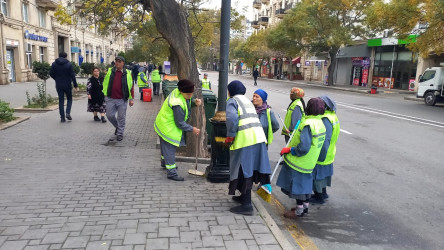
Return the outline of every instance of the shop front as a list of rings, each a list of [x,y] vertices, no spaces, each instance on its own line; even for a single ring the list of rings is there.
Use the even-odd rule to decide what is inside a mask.
[[[367,87],[368,81],[370,73],[370,66],[371,62],[370,57],[371,51],[366,44],[361,44],[353,46],[343,47],[338,50],[336,58],[336,65],[335,72],[333,77],[336,85],[351,85]]]

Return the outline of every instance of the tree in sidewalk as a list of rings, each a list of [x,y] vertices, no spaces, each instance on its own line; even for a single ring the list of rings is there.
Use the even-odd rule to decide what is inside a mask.
[[[42,106],[42,108],[46,107],[48,102],[47,101],[46,81],[50,76],[50,72],[51,66],[49,63],[45,62],[34,61],[32,64],[33,67],[32,72],[37,74],[37,77],[43,80],[44,83],[43,88],[39,89],[39,93],[41,98]]]
[[[292,53],[304,51],[313,54],[324,53],[328,53],[330,62],[328,69],[328,82],[333,85],[333,73],[336,66],[336,56],[337,52],[341,46],[346,45],[353,44],[353,39],[367,37],[369,30],[364,26],[366,18],[365,10],[370,7],[374,0],[303,0],[297,4],[271,32],[271,47],[283,47]]]
[[[425,58],[431,53],[439,54],[444,53],[444,11],[444,0],[393,0],[387,3],[381,0],[376,0],[374,4],[369,8],[368,15],[368,25],[374,29],[381,31],[387,29],[391,29],[396,37],[403,39],[408,39],[410,35],[414,34],[419,35],[415,42],[407,44],[407,47],[413,51],[418,52]]]

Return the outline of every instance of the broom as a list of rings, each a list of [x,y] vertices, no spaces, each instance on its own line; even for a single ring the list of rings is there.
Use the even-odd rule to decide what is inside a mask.
[[[196,145],[195,165],[195,169],[192,169],[188,170],[188,173],[192,175],[201,176],[202,176],[205,174],[201,171],[197,170],[198,168],[198,148],[200,141],[200,135],[199,133],[198,138]],[[196,127],[199,127],[199,117],[196,122]],[[199,106],[198,108],[200,108]]]
[[[261,186],[262,187],[255,192],[265,201],[269,203],[271,200],[271,186],[272,180],[274,177],[280,164],[283,159],[283,156],[281,156],[278,161],[270,179],[270,184],[266,184]],[[295,126],[293,132],[294,133],[291,133],[290,137],[286,145],[287,148],[289,145],[300,123],[300,119]],[[285,128],[286,129],[287,129],[285,125],[286,124],[283,124]],[[279,119],[280,117],[278,113]]]

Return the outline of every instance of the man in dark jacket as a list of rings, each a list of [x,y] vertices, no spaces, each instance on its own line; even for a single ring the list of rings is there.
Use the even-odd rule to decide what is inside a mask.
[[[259,75],[259,72],[257,68],[255,66],[254,72],[253,70],[254,85],[255,86],[257,86],[257,79]]]
[[[132,73],[133,85],[137,84],[137,78],[139,71],[139,65],[135,63],[134,63],[131,70],[132,70]]]
[[[59,111],[61,119],[61,122],[65,122],[64,101],[64,97],[66,93],[67,100],[66,115],[66,119],[73,120],[70,114],[72,103],[72,87],[71,82],[73,82],[75,91],[78,91],[78,86],[76,80],[75,75],[72,64],[66,59],[67,55],[65,52],[60,52],[58,57],[53,63],[50,70],[50,76],[55,80],[56,84],[56,89],[58,94],[59,100]]]

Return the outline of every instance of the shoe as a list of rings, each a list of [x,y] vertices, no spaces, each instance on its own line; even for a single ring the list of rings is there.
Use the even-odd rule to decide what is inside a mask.
[[[304,206],[303,212],[304,214],[308,214],[308,208],[305,208]],[[296,207],[292,208],[291,207],[291,211],[296,211]]]
[[[66,115],[66,119],[71,120],[72,120],[72,116],[71,118],[70,114],[67,113]]]
[[[116,127],[114,134],[115,135],[117,135],[117,129]]]
[[[322,194],[319,193],[314,195],[309,199],[307,200],[310,202],[316,204],[324,204],[325,202]]]
[[[61,123],[65,123],[66,121],[63,117],[61,120]]]
[[[239,196],[233,196],[232,199],[234,201],[240,203],[242,202],[242,196],[241,195]]]
[[[162,159],[161,160],[161,167],[162,169],[166,169],[165,161]]]
[[[242,205],[230,208],[230,212],[235,213],[233,214],[238,214],[242,215],[251,216],[253,215],[253,208],[251,204],[249,205]]]
[[[117,141],[122,141],[123,140],[123,136],[121,135],[117,135],[117,139],[116,137]]]
[[[284,217],[291,219],[296,219],[298,217],[303,217],[304,215],[303,209],[302,208],[299,212],[298,210],[300,210],[295,208],[294,210],[292,209],[288,211],[287,210],[284,214]]]
[[[184,178],[177,175],[173,176],[167,176],[167,178],[175,181],[184,181]]]
[[[94,116],[94,121],[100,121],[100,118],[98,116]]]
[[[106,123],[107,122],[104,116],[102,116],[101,119],[102,123]]]

